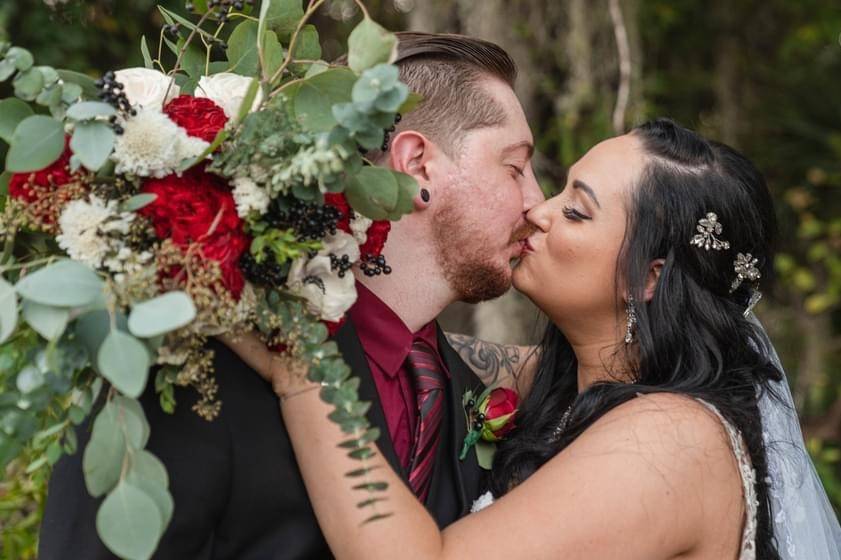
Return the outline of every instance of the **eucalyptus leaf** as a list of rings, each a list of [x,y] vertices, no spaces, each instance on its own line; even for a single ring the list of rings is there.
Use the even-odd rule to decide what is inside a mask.
[[[397,37],[366,16],[353,30],[348,39],[348,65],[355,72],[360,73],[366,69],[382,63],[391,63],[397,56]]]
[[[31,108],[27,103],[15,98],[8,98],[0,101],[0,136],[5,142],[10,143],[15,129],[20,122],[34,113]]]
[[[317,29],[313,24],[307,24],[302,27],[297,38],[294,52],[293,59],[317,60],[321,58],[322,52]]]
[[[136,451],[146,447],[150,434],[150,427],[139,401],[120,395],[116,395],[107,403],[101,415],[97,418],[97,422],[108,422],[120,425],[127,444]]]
[[[132,310],[129,316],[128,323],[129,331],[136,336],[146,338],[157,336],[180,328],[190,323],[196,317],[196,310],[192,300],[185,292],[172,291],[136,305]]]
[[[113,150],[116,138],[114,131],[108,123],[100,121],[77,122],[70,143],[70,148],[88,170],[95,172],[100,169],[107,160]]]
[[[380,220],[385,219],[396,209],[399,198],[399,185],[397,180],[390,169],[378,167],[364,167],[357,175],[352,178],[346,191],[346,195],[352,208],[364,215],[374,220]]]
[[[62,84],[62,101],[69,105],[75,103],[81,96],[83,91],[81,85],[74,83],[66,82]]]
[[[7,59],[2,59],[0,62],[0,82],[5,81],[13,75],[17,70],[13,62]]]
[[[14,92],[16,96],[24,100],[29,101],[35,100],[37,96],[43,88],[45,84],[44,75],[36,68],[31,68],[25,71],[21,71],[13,81]]]
[[[282,40],[287,41],[304,15],[301,0],[272,0],[270,6],[266,9],[265,20],[267,27],[276,33]]]
[[[411,213],[414,208],[414,198],[418,195],[419,188],[416,180],[409,175],[395,171],[391,171],[398,184],[398,201],[388,218],[390,221],[397,221],[404,215]]]
[[[422,103],[424,98],[421,94],[414,92],[410,92],[403,104],[399,107],[397,112],[404,115],[414,110]]]
[[[9,150],[6,157],[6,169],[15,172],[28,172],[40,170],[48,166],[58,159],[62,153],[65,145],[64,130],[62,124],[53,118],[41,115],[34,115],[26,118],[19,123],[12,135]]]
[[[58,69],[57,72],[63,82],[75,84],[81,87],[85,96],[91,98],[98,98],[98,89],[95,80],[89,76],[81,73],[68,70]]]
[[[53,67],[47,66],[38,66],[34,67],[42,74],[44,80],[45,86],[51,86],[57,83],[60,78],[57,72]]]
[[[32,54],[26,49],[19,47],[12,47],[5,53],[5,59],[11,62],[19,71],[25,71],[31,68],[34,62]]]
[[[97,274],[87,266],[77,261],[65,259],[42,268],[35,272],[24,276],[15,286],[16,291],[25,298],[42,304],[65,307],[74,307],[83,306],[92,302],[101,294],[104,284]]]
[[[121,392],[128,396],[136,398],[142,393],[146,385],[150,363],[150,356],[143,343],[133,336],[116,329],[110,332],[99,349],[96,360],[100,373]]]
[[[58,84],[54,84],[42,90],[38,95],[35,100],[36,103],[42,106],[51,107],[59,105],[62,100],[62,87]]]
[[[293,99],[293,105],[296,117],[304,129],[315,132],[328,132],[336,125],[337,121],[333,111],[333,106],[351,101],[351,91],[356,80],[356,76],[350,71],[344,68],[333,68],[320,73],[307,79],[301,83]]]
[[[157,195],[153,193],[140,193],[129,198],[120,205],[120,212],[134,212],[152,203],[157,199]]]
[[[153,69],[153,62],[148,46],[145,36],[146,35],[142,35],[141,38],[140,48],[141,52],[144,62],[144,67],[148,69]]]
[[[97,101],[83,101],[74,104],[67,109],[67,116],[72,119],[81,121],[101,117],[109,117],[116,114],[116,109],[112,106],[106,103]]]
[[[110,332],[111,328],[111,320],[110,315],[106,309],[97,309],[85,313],[79,316],[73,323],[73,331],[76,338],[86,349],[92,363],[96,366],[96,356],[101,345]],[[118,329],[127,330],[127,318],[122,313],[117,312],[115,318],[115,323]]]
[[[137,477],[149,480],[166,488],[169,484],[169,479],[167,471],[163,463],[154,455],[146,450],[139,450],[132,455],[131,460],[130,475],[132,474]]]
[[[156,548],[164,527],[162,516],[153,498],[136,486],[124,479],[105,499],[97,512],[96,523],[97,531],[104,544],[116,555],[129,560],[148,560]]]
[[[236,73],[247,76],[257,76],[259,65],[259,60],[256,46],[257,44],[258,24],[253,21],[247,20],[242,22],[235,27],[228,40],[228,46],[226,51],[226,55],[230,65],[230,71]]]
[[[94,422],[90,440],[85,449],[82,463],[86,486],[90,494],[94,497],[99,497],[112,489],[119,479],[126,451],[125,440],[120,426],[110,421],[101,421],[100,418],[106,418],[109,414],[104,410],[99,414]]]
[[[64,331],[68,323],[70,314],[69,309],[41,304],[28,300],[24,300],[22,306],[22,314],[25,321],[39,334],[47,340],[54,340],[59,338]]]
[[[0,344],[6,341],[16,329],[18,317],[17,302],[17,295],[12,285],[0,276]]]

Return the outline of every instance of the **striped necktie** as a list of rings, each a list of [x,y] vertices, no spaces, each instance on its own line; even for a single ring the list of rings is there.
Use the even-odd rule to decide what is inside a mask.
[[[416,339],[407,358],[407,364],[413,375],[419,412],[409,470],[409,483],[415,495],[424,503],[429,493],[436,454],[441,436],[440,427],[443,415],[445,376],[436,352],[429,344],[420,339]]]

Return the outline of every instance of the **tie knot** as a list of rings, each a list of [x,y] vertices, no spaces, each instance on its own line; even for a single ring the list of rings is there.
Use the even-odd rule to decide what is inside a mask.
[[[407,361],[414,378],[416,391],[419,393],[443,389],[445,384],[444,375],[438,356],[434,349],[426,342],[421,339],[416,339],[413,343],[407,359]]]

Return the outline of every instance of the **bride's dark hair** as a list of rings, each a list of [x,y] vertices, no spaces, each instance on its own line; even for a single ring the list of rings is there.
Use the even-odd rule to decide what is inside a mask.
[[[550,323],[540,347],[540,361],[531,391],[519,409],[518,428],[499,446],[491,476],[491,489],[497,497],[533,473],[606,413],[641,393],[669,392],[700,398],[716,406],[723,416],[743,433],[756,473],[758,502],[757,559],[778,559],[769,512],[766,457],[756,390],[768,391],[768,381],[782,378],[764,350],[764,337],[743,313],[750,296],[750,283],[744,283],[732,294],[728,292],[735,277],[733,263],[738,253],[749,253],[758,258],[763,284],[772,276],[773,250],[776,222],[771,198],[763,177],[749,160],[728,146],[707,139],[668,120],[660,119],[638,126],[632,133],[642,142],[648,161],[630,197],[626,234],[617,262],[617,284],[623,286],[641,303],[651,261],[665,259],[653,299],[647,304],[637,303],[636,349],[625,362],[632,364],[635,382],[600,382],[577,395],[577,362],[570,344],[558,328]],[[706,250],[689,244],[699,220],[709,212],[715,212],[724,228],[721,238],[730,242],[730,250]],[[555,443],[551,437],[564,412],[572,403],[573,407],[566,429]]]

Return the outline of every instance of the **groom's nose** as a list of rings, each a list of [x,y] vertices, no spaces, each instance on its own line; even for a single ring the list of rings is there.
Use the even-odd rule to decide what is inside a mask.
[[[524,212],[527,212],[545,200],[545,196],[540,187],[535,176],[531,165],[529,165],[525,177],[526,179],[523,184],[523,208]]]

